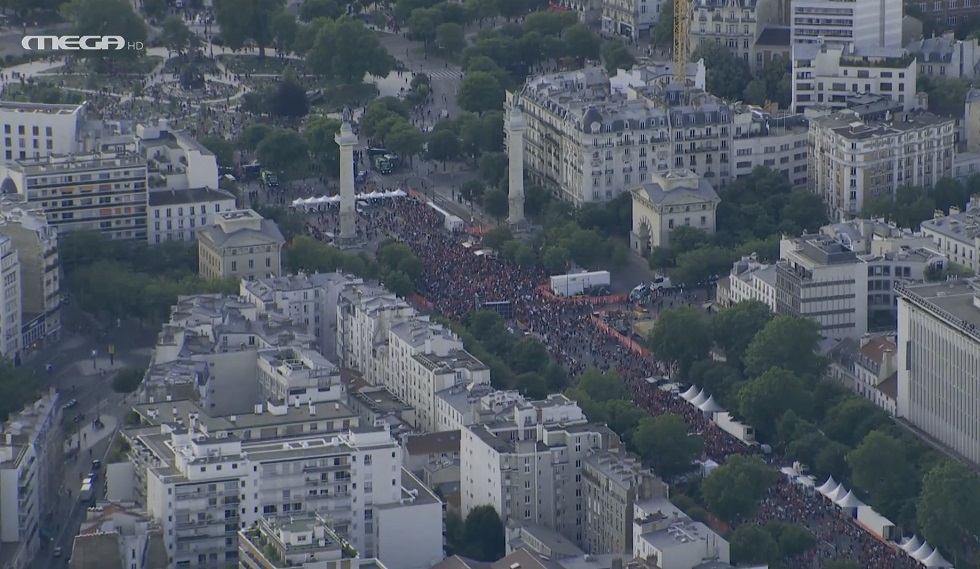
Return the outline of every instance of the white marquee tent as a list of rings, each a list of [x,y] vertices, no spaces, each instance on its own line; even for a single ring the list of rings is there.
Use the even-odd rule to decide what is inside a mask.
[[[709,395],[702,389],[694,398],[688,401],[694,406],[697,407],[709,399]]]
[[[299,198],[293,201],[292,205],[296,207],[314,207],[329,204],[335,204],[340,202],[340,196],[319,196],[321,197]],[[358,194],[355,197],[356,200],[361,201],[376,199],[386,199],[404,197],[408,194],[401,190],[394,190],[387,192],[373,192]]]
[[[921,560],[921,562],[926,568],[947,569],[952,568],[952,565],[942,556],[937,548],[927,557]]]
[[[699,394],[699,390],[696,385],[691,385],[688,390],[684,392],[681,396],[685,401],[690,401]]]
[[[836,488],[825,494],[826,498],[833,502],[835,502],[846,495],[848,491],[842,484],[838,484]]]
[[[852,491],[848,491],[846,494],[835,501],[836,505],[845,509],[855,509],[864,505],[864,503],[854,495]]]
[[[900,545],[900,548],[908,554],[915,552],[922,544],[917,535],[913,535],[913,536]]]
[[[826,496],[832,491],[836,489],[839,485],[832,476],[827,479],[828,480],[816,489],[822,495]]]
[[[922,561],[932,555],[935,550],[925,541],[923,541],[919,548],[915,551],[909,554],[912,558],[918,561]]]
[[[709,396],[705,401],[697,406],[701,411],[707,413],[716,413],[724,410],[714,399],[713,396]]]

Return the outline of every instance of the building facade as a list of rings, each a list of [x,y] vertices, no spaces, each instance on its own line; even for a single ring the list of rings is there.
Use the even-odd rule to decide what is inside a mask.
[[[810,164],[808,168],[808,188],[824,198],[833,219],[846,220],[859,216],[867,203],[876,199],[894,200],[898,187],[906,185],[930,188],[943,178],[951,176],[954,150],[954,121],[925,113],[913,113],[898,115],[887,121],[863,122],[852,112],[841,112],[828,117],[816,118],[810,122]]]
[[[808,161],[807,150],[809,122],[800,114],[771,114],[757,107],[747,106],[735,115],[734,134],[732,143],[734,167],[732,173],[735,178],[747,176],[758,166],[764,166],[780,173],[789,181],[794,188],[806,187]]]
[[[147,179],[147,167],[141,156],[130,154],[87,154],[50,157],[15,161],[0,166],[0,176],[4,193],[28,207],[42,209],[49,224],[59,232],[82,231],[96,231],[112,239],[146,239]]]
[[[853,43],[844,45],[830,43],[793,45],[792,58],[793,85],[792,90],[792,110],[800,114],[807,108],[819,105],[835,110],[846,109],[848,97],[857,94],[875,94],[888,96],[902,104],[905,112],[916,108],[917,76],[918,67],[915,57],[899,47],[891,48],[856,47]]]
[[[980,269],[980,197],[974,195],[963,212],[957,207],[951,207],[948,215],[943,216],[941,212],[936,212],[933,219],[923,221],[920,226],[923,234],[932,239],[938,252],[946,256],[951,261],[968,268],[975,273]]]
[[[971,80],[977,78],[980,59],[980,41],[975,38],[964,40],[955,40],[954,33],[950,32],[940,37],[926,38],[915,41],[907,46],[907,51],[917,59],[919,77],[942,78],[954,79],[959,78]]]
[[[653,176],[651,181],[631,191],[632,198],[633,226],[631,233],[631,249],[645,257],[653,247],[668,247],[671,232],[677,227],[688,226],[701,230],[710,235],[715,232],[717,207],[720,202],[718,195],[707,181],[688,170],[676,170]]]
[[[660,0],[601,0],[601,13],[600,28],[604,34],[622,36],[635,41],[643,37],[649,37],[651,29],[658,20],[664,1]]]
[[[0,354],[14,362],[20,362],[22,354],[22,303],[23,288],[21,271],[18,253],[11,239],[0,234],[0,276],[2,280],[0,287]]]
[[[980,461],[980,418],[975,411],[980,405],[980,387],[975,380],[980,371],[980,295],[975,282],[958,282],[899,287],[897,348],[898,374],[897,404],[898,416],[976,466]]]
[[[278,569],[284,565],[301,569],[386,569],[383,563],[373,558],[359,558],[356,551],[331,529],[329,520],[315,513],[305,513],[300,515],[261,518],[256,525],[239,533],[239,568],[244,569]]]
[[[243,278],[250,279],[272,276],[279,276],[281,272],[281,253],[285,240],[274,221],[264,219],[252,209],[217,213],[214,224],[197,229],[199,252],[199,273],[201,277],[209,280],[233,278],[238,279]]]
[[[48,104],[5,101],[0,104],[0,122],[3,126],[3,145],[0,149],[0,156],[7,162],[18,160],[38,159],[53,155],[67,155],[78,151],[80,134],[85,117],[86,105]]]
[[[43,212],[12,207],[4,210],[0,219],[0,234],[10,239],[17,252],[20,269],[21,327],[21,348],[25,357],[39,350],[57,344],[61,336],[62,273],[58,248],[57,231],[47,222]]]
[[[166,119],[159,119],[155,125],[137,125],[135,138],[139,152],[147,162],[150,188],[163,188],[183,190],[195,188],[218,188],[219,180],[218,166],[215,155],[196,140],[184,133],[173,131]]]
[[[723,306],[730,306],[744,301],[753,300],[766,304],[774,313],[776,310],[775,265],[758,262],[754,254],[734,263],[729,276],[723,281],[719,281],[717,292],[717,301]]]
[[[689,53],[694,53],[699,46],[706,43],[717,43],[725,46],[737,57],[754,67],[756,63],[755,50],[756,42],[766,25],[783,23],[788,15],[783,13],[786,3],[775,0],[698,0],[690,7],[690,18]]]
[[[845,1],[825,0],[793,0],[791,10],[792,44],[819,44],[825,42],[844,44],[849,43],[877,47],[902,47],[902,23],[903,11],[902,0],[849,0]]]
[[[667,497],[667,487],[651,470],[644,468],[638,459],[625,453],[622,449],[596,452],[584,461],[582,470],[585,517],[585,550],[594,555],[633,552],[632,531],[634,504],[639,501]]]
[[[150,244],[157,244],[168,241],[193,241],[196,237],[196,229],[216,223],[216,214],[236,210],[236,197],[223,189],[201,188],[151,190],[148,195],[147,224],[147,239]]]
[[[880,336],[866,335],[858,339],[854,338],[843,340],[830,351],[831,364],[830,373],[855,393],[872,402],[893,417],[897,415],[897,347],[892,336]]]

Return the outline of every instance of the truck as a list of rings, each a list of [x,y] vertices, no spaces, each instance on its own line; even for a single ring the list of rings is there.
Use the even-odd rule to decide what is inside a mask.
[[[261,170],[261,182],[266,186],[270,188],[275,188],[279,186],[278,178],[276,174],[268,170]]]
[[[608,292],[608,288],[610,284],[610,273],[607,271],[597,271],[572,274],[557,275],[550,277],[550,289],[555,296],[569,297],[595,293]]]
[[[673,286],[669,277],[663,276],[656,276],[648,286],[651,293],[662,293],[671,290]]]
[[[384,175],[390,174],[399,166],[399,159],[398,155],[384,148],[377,147],[367,148],[367,154],[370,160],[370,164],[375,170]]]
[[[88,504],[92,504],[94,501],[94,490],[91,479],[86,478],[82,484],[79,495],[79,499],[84,505]]]

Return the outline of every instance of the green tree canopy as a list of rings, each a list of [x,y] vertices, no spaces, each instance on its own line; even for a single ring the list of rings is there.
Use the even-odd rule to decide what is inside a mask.
[[[817,322],[809,319],[780,316],[775,316],[750,342],[745,358],[746,374],[751,377],[761,375],[773,367],[782,368],[792,372],[802,379],[815,380],[821,376],[826,364],[825,359],[816,352],[820,338]]]
[[[642,418],[632,437],[633,446],[650,465],[659,476],[668,479],[692,471],[694,462],[702,455],[704,443],[700,436],[689,434],[687,422],[679,415],[668,414],[651,417],[647,416]]]
[[[918,499],[916,511],[919,527],[926,540],[948,552],[953,552],[965,558],[969,556],[972,548],[963,546],[971,541],[973,536],[980,535],[980,517],[976,516],[980,509],[980,478],[960,461],[944,460],[927,472],[922,483],[922,490]]]
[[[72,0],[61,6],[61,11],[72,24],[74,33],[81,36],[103,36],[110,35],[123,37],[127,43],[147,41],[147,31],[145,23],[139,15],[134,12],[132,3],[127,0]],[[130,65],[144,54],[140,50],[128,49],[118,50],[86,50],[77,52],[78,56],[88,60],[98,72],[111,73],[121,66]]]
[[[487,72],[476,72],[466,73],[457,96],[457,102],[462,109],[479,114],[488,111],[501,109],[503,105],[505,96],[504,89],[500,84],[497,78]]]
[[[493,562],[503,557],[505,553],[505,535],[502,521],[493,506],[483,505],[475,508],[467,515],[462,531],[463,544],[459,554],[478,561]]]
[[[754,338],[769,322],[774,317],[768,305],[759,301],[751,300],[738,303],[721,310],[712,317],[711,322],[714,341],[723,351],[727,361],[738,369],[742,369],[742,363],[749,346]]]
[[[800,415],[806,415],[809,408],[809,396],[802,381],[793,373],[780,368],[771,368],[759,376],[745,383],[739,390],[737,396],[739,413],[761,434],[772,438],[776,433],[776,427],[784,412],[791,410]]]
[[[732,522],[746,519],[752,515],[770,487],[776,480],[776,473],[758,458],[735,455],[729,458],[727,462],[714,470],[705,479],[702,485],[702,493],[705,503],[711,511],[727,521]]]
[[[666,310],[660,313],[648,338],[648,345],[659,360],[671,363],[683,378],[694,363],[708,356],[712,344],[711,327],[696,309],[689,307],[681,307],[676,309]]]
[[[243,47],[251,40],[258,48],[259,57],[265,57],[265,48],[272,44],[274,38],[272,27],[274,16],[285,4],[285,0],[213,0],[215,18],[221,29],[221,38],[225,45],[234,49],[239,49]]]
[[[345,16],[335,21],[324,23],[320,28],[313,46],[306,55],[306,62],[314,72],[325,78],[331,78],[348,85],[361,84],[368,73],[377,77],[387,76],[394,67],[394,60],[381,44],[379,38],[364,26],[361,21]]]

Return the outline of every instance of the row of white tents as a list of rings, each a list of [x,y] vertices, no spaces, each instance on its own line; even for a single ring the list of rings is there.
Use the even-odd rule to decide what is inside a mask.
[[[827,481],[816,489],[820,494],[846,512],[854,517],[865,527],[885,539],[891,539],[895,526],[891,521],[874,511],[871,507],[866,505],[842,484],[836,482],[833,477],[829,477]],[[952,569],[953,565],[944,559],[938,549],[930,546],[924,541],[920,541],[916,535],[900,543],[899,547],[907,554],[918,562],[924,567],[932,569]]]
[[[705,413],[718,413],[724,410],[711,395],[706,393],[703,389],[699,390],[696,386],[692,385],[687,391],[680,395],[684,400]]]
[[[338,194],[337,196],[325,196],[305,198],[299,198],[293,201],[291,205],[295,207],[316,207],[321,205],[338,204],[342,200]],[[355,195],[355,201],[361,201],[396,198],[408,196],[403,190],[394,190],[385,192],[372,192],[359,194]]]

